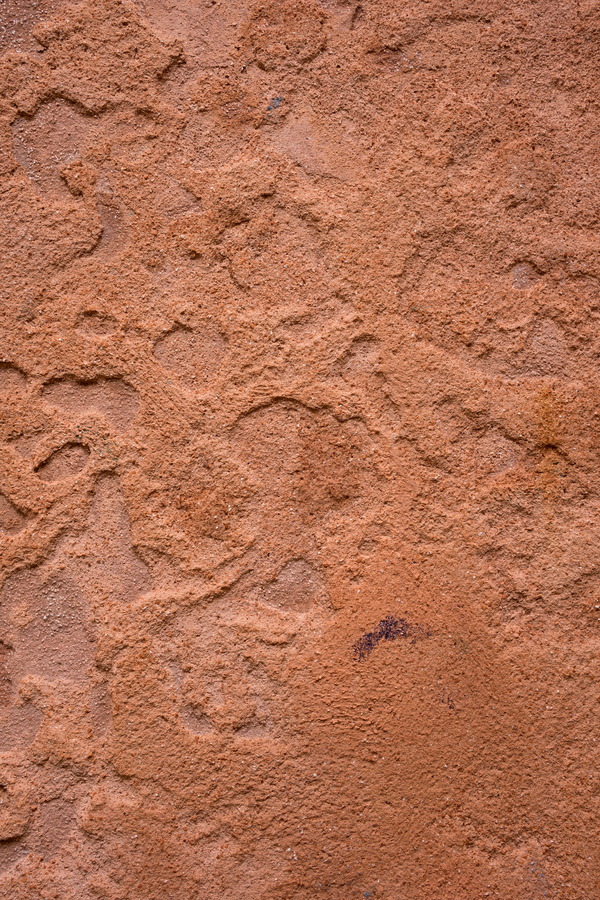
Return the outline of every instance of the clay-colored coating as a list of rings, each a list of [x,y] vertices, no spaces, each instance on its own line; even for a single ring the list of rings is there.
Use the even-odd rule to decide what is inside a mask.
[[[599,331],[600,296],[598,67],[600,8],[596,0],[257,0],[1,0],[0,16],[0,555],[0,900],[535,900],[600,898],[598,821],[600,604]]]

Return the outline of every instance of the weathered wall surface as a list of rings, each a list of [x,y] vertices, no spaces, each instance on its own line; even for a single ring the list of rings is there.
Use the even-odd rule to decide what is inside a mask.
[[[60,0],[3,0],[0,10],[0,479],[0,535],[5,578],[0,596],[0,899],[5,900],[353,900],[591,899],[600,895],[598,846],[600,549],[599,406],[600,307],[598,85],[600,6],[596,1],[401,0],[91,0],[71,7]]]

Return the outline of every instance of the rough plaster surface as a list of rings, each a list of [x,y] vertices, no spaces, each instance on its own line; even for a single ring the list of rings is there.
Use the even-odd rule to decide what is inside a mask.
[[[598,82],[600,4],[595,0],[409,0],[87,0],[2,0],[0,7],[0,525],[4,580],[0,595],[0,899],[5,900],[481,900],[592,900],[600,895],[598,674],[600,653],[599,313],[600,309]]]

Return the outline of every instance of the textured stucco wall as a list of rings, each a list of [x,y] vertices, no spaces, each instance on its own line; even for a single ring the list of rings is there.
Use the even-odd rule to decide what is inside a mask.
[[[0,7],[0,538],[4,580],[0,593],[0,900],[537,900],[592,900],[600,895],[598,839],[600,550],[599,406],[600,306],[599,2],[491,0],[136,0],[91,0],[71,7],[60,0],[2,0]]]

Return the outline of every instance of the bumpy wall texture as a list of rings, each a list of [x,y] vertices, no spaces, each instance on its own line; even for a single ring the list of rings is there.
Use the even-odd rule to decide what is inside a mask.
[[[4,566],[0,600],[0,900],[453,900],[591,900],[600,896],[598,675],[600,664],[600,278],[599,3],[595,0],[85,0],[2,0],[0,78],[0,536]]]

